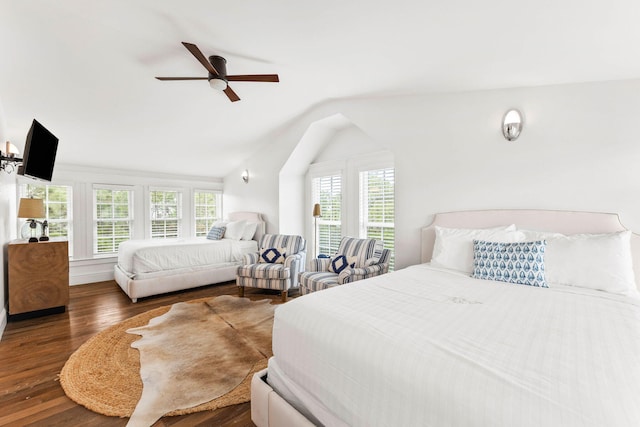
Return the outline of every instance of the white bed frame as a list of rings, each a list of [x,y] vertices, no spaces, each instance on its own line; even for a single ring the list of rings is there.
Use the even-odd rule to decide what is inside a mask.
[[[430,262],[435,238],[435,226],[458,228],[485,228],[513,224],[522,229],[557,232],[564,234],[595,233],[608,233],[627,230],[621,223],[617,214],[570,211],[536,210],[478,210],[441,213],[435,214],[432,223],[421,230],[421,262]],[[253,375],[251,386],[251,411],[252,421],[259,427],[310,427],[314,425],[270,387],[266,380],[269,371],[265,369]],[[640,236],[632,233],[631,246],[636,283],[640,290]]]
[[[237,264],[231,266],[226,263],[222,265],[212,265],[211,267],[192,272],[175,274],[168,270],[165,276],[143,279],[132,279],[121,270],[118,265],[114,266],[114,274],[116,282],[135,304],[139,298],[192,288],[235,280],[237,268]],[[260,213],[250,212],[235,212],[229,214],[229,221],[243,221],[259,223],[253,240],[259,241],[265,233],[265,223]]]

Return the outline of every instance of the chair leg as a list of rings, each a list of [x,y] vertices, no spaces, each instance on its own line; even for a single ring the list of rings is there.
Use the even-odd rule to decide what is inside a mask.
[[[287,302],[288,292],[287,290],[283,290],[281,293],[281,298],[283,303]]]
[[[238,289],[238,293],[239,297],[244,297],[244,286],[239,286]]]

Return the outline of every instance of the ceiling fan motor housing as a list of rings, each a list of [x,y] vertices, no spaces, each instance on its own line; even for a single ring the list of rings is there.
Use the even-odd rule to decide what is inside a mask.
[[[209,73],[209,77],[210,79],[214,78],[218,78],[222,79],[226,81],[227,72],[226,67],[226,59],[220,56],[213,55],[208,58],[210,62],[218,73],[218,75],[212,74],[214,73]]]

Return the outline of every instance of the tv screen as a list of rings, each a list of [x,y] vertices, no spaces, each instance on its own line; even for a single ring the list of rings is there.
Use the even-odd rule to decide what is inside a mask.
[[[30,177],[47,181],[51,181],[54,166],[58,143],[58,139],[40,123],[34,119],[31,127],[28,133],[25,145],[23,159],[23,163],[19,170],[19,174]]]

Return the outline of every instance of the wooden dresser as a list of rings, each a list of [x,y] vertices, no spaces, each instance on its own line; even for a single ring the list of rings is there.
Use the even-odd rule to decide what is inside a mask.
[[[52,241],[33,243],[29,243],[25,240],[13,240],[8,247],[8,280],[9,314],[11,315],[67,306],[69,301],[69,274],[68,241]]]

